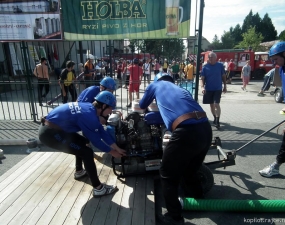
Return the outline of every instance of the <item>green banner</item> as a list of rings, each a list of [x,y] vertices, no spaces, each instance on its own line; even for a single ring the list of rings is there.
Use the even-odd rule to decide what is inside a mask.
[[[190,24],[191,0],[98,0],[96,1],[92,0],[88,1],[84,0],[61,0],[63,26],[64,36],[66,40],[103,40],[110,39],[114,40],[119,39],[153,39],[176,38],[186,38],[189,36]]]

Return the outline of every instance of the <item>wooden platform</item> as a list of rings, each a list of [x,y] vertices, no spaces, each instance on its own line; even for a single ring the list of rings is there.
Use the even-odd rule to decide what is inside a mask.
[[[140,225],[155,225],[154,183],[152,176],[144,176],[130,177],[120,180],[114,175],[111,165],[111,158],[109,154],[100,154],[101,158],[95,159],[100,180],[109,184],[117,184],[119,191],[113,195],[97,198],[93,198],[92,193],[92,188],[88,177],[80,181],[76,181],[73,177],[74,174],[75,156],[57,152],[34,152],[29,155],[7,172],[0,177],[0,225],[11,224],[15,225],[24,224],[38,224],[42,225],[49,224],[59,225],[63,224],[70,225],[78,224],[91,225],[129,225],[133,224]]]

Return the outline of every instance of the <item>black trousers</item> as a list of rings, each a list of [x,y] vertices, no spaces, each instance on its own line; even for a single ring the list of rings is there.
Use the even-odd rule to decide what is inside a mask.
[[[285,162],[285,134],[284,132],[281,146],[279,150],[279,153],[276,158],[277,163],[278,163],[280,164]]]
[[[68,94],[69,92],[72,98],[72,102],[75,102],[77,99],[77,94],[75,86],[72,84],[68,85],[70,86],[64,86],[65,91],[66,95],[66,96],[61,95],[63,96],[63,103],[67,103],[68,99]]]
[[[269,90],[270,86],[271,78],[270,76],[265,76],[264,79],[264,83],[261,89],[262,91],[266,91]]]
[[[82,136],[77,133],[68,133],[62,130],[51,128],[45,125],[40,125],[39,132],[39,139],[42,143],[51,148],[56,149],[62,152],[75,155],[76,160],[75,161],[75,170],[78,171],[82,170],[82,162],[84,163],[84,167],[88,174],[91,181],[92,186],[95,187],[99,186],[101,183],[98,178],[96,166],[94,160],[94,154],[92,149],[86,146],[87,143],[89,143],[88,139]]]
[[[42,103],[42,97],[46,97],[49,92],[50,85],[49,84],[49,80],[47,79],[43,79],[39,78],[38,81],[38,99],[39,103]],[[42,95],[43,89],[45,89],[45,93],[43,94]]]
[[[163,193],[167,210],[172,217],[181,216],[182,207],[178,199],[178,189],[181,182],[184,182],[187,186],[191,187],[192,193],[184,193],[188,197],[198,197],[203,196],[203,192],[201,184],[198,178],[197,172],[202,164],[212,142],[212,130],[209,122],[203,122],[203,123],[188,125],[179,125],[173,132],[171,138],[164,151],[160,173]]]

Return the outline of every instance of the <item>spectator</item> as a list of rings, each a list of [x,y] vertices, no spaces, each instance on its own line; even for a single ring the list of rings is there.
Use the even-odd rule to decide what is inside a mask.
[[[194,64],[194,60],[190,60],[190,63],[189,64],[185,66],[184,70],[185,74],[187,80],[192,81],[193,81],[195,72],[196,72],[196,67],[192,64]]]
[[[91,86],[92,86],[93,75],[95,68],[95,66],[93,65],[95,57],[93,55],[89,54],[87,56],[87,60],[84,66],[84,74],[85,72],[84,79],[86,84],[86,88],[90,87]]]
[[[144,89],[146,86],[146,78],[149,85],[150,84],[151,70],[151,66],[150,61],[151,61],[150,59],[148,60],[144,63],[142,67],[143,69],[144,85]]]
[[[50,89],[49,82],[49,77],[48,68],[46,64],[47,63],[47,59],[43,57],[41,59],[41,63],[36,65],[35,70],[34,68],[33,74],[37,77],[38,83],[38,97],[39,105],[41,106],[43,105],[42,102],[49,92],[49,87]],[[44,87],[45,88],[45,92],[43,95],[42,93]]]
[[[72,61],[67,61],[66,66],[66,68],[62,70],[60,77],[60,82],[62,93],[63,99],[63,103],[67,103],[68,97],[68,92],[69,92],[72,98],[72,102],[75,102],[77,98],[77,94],[76,89],[74,85],[74,82],[76,78],[74,67],[75,63]]]
[[[175,81],[179,79],[179,72],[180,70],[178,62],[174,61],[173,62],[171,67],[172,71],[172,75],[174,80]]]
[[[157,59],[155,59],[154,69],[154,73],[155,75],[159,73],[160,67],[160,65]]]
[[[268,73],[265,74],[264,78],[264,82],[262,87],[259,93],[258,94],[259,97],[263,97],[265,95],[264,92],[268,90],[269,90],[271,82],[274,76],[276,70],[279,70],[276,68],[271,69]]]
[[[226,77],[224,69],[222,64],[217,62],[217,58],[216,53],[213,52],[209,53],[209,63],[208,63],[202,68],[201,77],[201,85],[203,96],[203,104],[210,104],[211,113],[213,114],[214,118],[213,124],[218,128],[220,128],[220,117],[221,113],[220,102],[222,91],[223,90],[225,94],[227,90],[226,85]],[[222,88],[222,83],[224,83],[224,87]]]
[[[132,95],[135,91],[136,93],[137,99],[139,99],[139,86],[140,86],[143,73],[143,72],[142,68],[138,65],[139,63],[139,59],[135,58],[133,61],[133,65],[129,66],[128,69],[130,71],[129,88],[129,103],[127,106],[127,107],[131,107],[132,105]]]
[[[251,66],[249,65],[249,61],[247,61],[245,67],[244,65],[241,72],[241,76],[243,83],[243,87],[242,85],[241,89],[246,91],[246,87],[248,84],[250,79],[251,71]]]
[[[228,76],[228,59],[226,58],[224,63],[223,64],[226,76],[227,78]]]
[[[274,64],[279,66],[280,68],[279,70],[282,81],[282,86],[283,92],[284,94],[285,86],[285,41],[282,41],[275,44],[271,47],[269,52],[269,56],[274,63]],[[279,175],[279,169],[281,165],[285,162],[285,130],[283,130],[283,138],[281,146],[279,150],[279,153],[276,158],[276,161],[271,164],[263,169],[259,171],[260,175],[266,177],[271,177],[277,175]],[[282,111],[285,112],[285,108],[283,108]]]
[[[163,63],[162,68],[164,72],[167,72],[168,68],[168,66],[169,66],[166,58],[165,58]]]
[[[235,66],[234,61],[233,63],[233,59],[231,59],[228,65],[228,84],[231,84],[232,79],[235,74],[234,70]]]

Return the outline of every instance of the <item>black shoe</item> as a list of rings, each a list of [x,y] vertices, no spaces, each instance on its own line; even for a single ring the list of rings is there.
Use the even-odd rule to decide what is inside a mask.
[[[41,103],[39,103],[39,106],[43,106],[43,104]]]
[[[132,105],[132,103],[129,103],[126,107],[130,108]]]
[[[220,124],[218,122],[216,125],[217,130],[218,129],[220,128]]]
[[[214,125],[216,125],[216,119],[214,119],[213,122]]]
[[[168,214],[170,213],[166,213],[163,215],[157,215],[157,219],[161,224],[166,225],[176,225],[185,224],[184,219],[182,216],[179,218],[173,218],[173,217]]]

